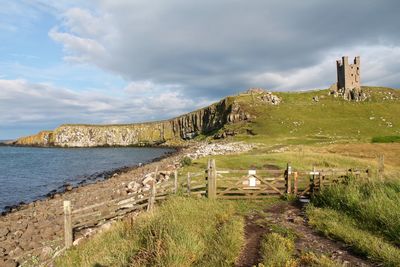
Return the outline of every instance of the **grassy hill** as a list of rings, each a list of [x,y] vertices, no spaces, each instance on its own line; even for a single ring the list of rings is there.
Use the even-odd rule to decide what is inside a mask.
[[[236,140],[243,140],[248,142],[275,143],[279,141],[287,143],[328,142],[335,142],[348,140],[362,142],[370,142],[373,137],[400,135],[400,90],[378,87],[363,87],[364,92],[369,96],[368,100],[361,102],[351,102],[329,95],[327,90],[300,92],[278,92],[274,93],[282,99],[282,103],[278,105],[266,105],[257,100],[257,95],[244,94],[236,97],[241,107],[251,114],[255,114],[257,118],[250,122],[225,126],[229,129],[236,130],[242,134],[237,135]],[[318,97],[318,102],[314,101],[312,97]]]

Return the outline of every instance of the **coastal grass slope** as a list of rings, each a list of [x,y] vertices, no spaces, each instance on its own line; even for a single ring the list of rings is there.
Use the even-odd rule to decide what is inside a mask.
[[[257,101],[253,101],[254,97],[250,95],[237,96],[237,100],[247,113],[254,114],[256,118],[248,122],[226,125],[228,129],[237,130],[241,133],[235,139],[250,142],[271,144],[280,141],[287,144],[352,141],[350,142],[371,142],[373,138],[377,143],[384,136],[396,136],[392,139],[398,140],[400,133],[400,90],[378,87],[362,87],[368,97],[367,101],[353,102],[333,97],[328,90],[321,90],[301,92],[279,92],[273,93],[281,98],[281,103],[277,105],[264,105]]]

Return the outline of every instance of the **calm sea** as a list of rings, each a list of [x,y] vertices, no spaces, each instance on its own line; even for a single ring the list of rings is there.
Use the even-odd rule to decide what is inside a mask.
[[[173,151],[172,149],[156,148],[75,148],[71,149],[51,148],[11,147],[4,147],[0,146],[0,212],[4,211],[5,207],[15,205],[21,202],[28,203],[44,196],[48,193],[55,190],[59,190],[66,184],[77,185],[81,183],[89,183],[104,178],[104,172],[128,166],[134,166],[140,163],[145,163]]]

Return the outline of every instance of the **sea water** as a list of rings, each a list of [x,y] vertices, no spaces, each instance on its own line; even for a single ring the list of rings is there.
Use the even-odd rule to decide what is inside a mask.
[[[173,151],[173,149],[163,148],[65,148],[50,148],[16,147],[0,146],[0,212],[5,210],[6,207],[16,205],[22,202],[27,203],[43,197],[50,192],[58,191],[67,184],[74,186],[85,183],[90,183],[104,178],[104,173],[118,168],[134,166],[141,163],[145,163]]]

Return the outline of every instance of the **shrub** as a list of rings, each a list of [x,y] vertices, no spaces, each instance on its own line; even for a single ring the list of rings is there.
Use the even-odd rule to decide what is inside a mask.
[[[372,138],[372,143],[389,143],[400,142],[400,136],[377,136]]]
[[[189,157],[186,156],[182,158],[181,163],[182,166],[191,166],[192,164],[192,159]]]

